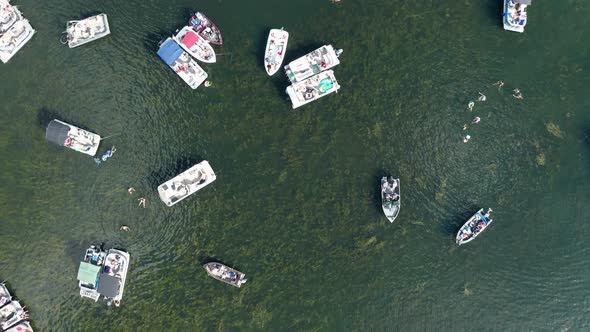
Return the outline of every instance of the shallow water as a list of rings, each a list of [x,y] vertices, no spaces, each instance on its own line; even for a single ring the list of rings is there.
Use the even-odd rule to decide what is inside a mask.
[[[194,1],[55,1],[41,4],[30,0],[14,0],[38,33],[1,71],[0,165],[0,276],[29,309],[38,331],[95,331],[312,330],[383,330],[402,331],[447,330],[586,330],[589,316],[588,293],[587,235],[590,146],[588,93],[590,4],[583,1],[535,2],[528,13],[530,21],[524,34],[506,32],[500,27],[500,2],[402,1],[343,1],[335,6],[328,1],[220,1],[203,3],[202,9],[223,31],[225,44],[216,64],[203,65],[214,86],[193,91],[156,56],[157,43],[186,22]],[[293,112],[284,92],[287,81],[281,72],[268,79],[261,62],[268,29],[282,26],[291,33],[286,62],[329,42],[345,51],[335,72],[342,90]],[[131,266],[121,307],[117,309],[79,297],[75,273],[86,246],[100,241],[130,252]],[[98,168],[90,157],[44,142],[44,126],[54,117],[108,137],[98,151],[117,145],[116,156]],[[170,209],[158,200],[157,185],[205,158],[219,174],[216,183]],[[112,32],[111,36],[73,50],[58,43],[67,20],[107,12]],[[454,243],[454,232],[478,207],[493,207],[495,223],[475,241],[459,248]],[[391,225],[380,212],[379,177],[389,174],[401,178],[402,208],[397,221]],[[208,278],[200,265],[215,259],[245,272],[250,280],[239,290]],[[466,106],[480,91],[488,98],[469,112]],[[465,132],[460,129],[476,115],[483,120]],[[526,99],[514,100],[511,90],[518,87]],[[136,206],[139,196],[149,199],[146,210]],[[501,91],[491,84],[501,79],[507,83]],[[460,140],[467,133],[473,137],[467,145]],[[131,232],[119,232],[120,225],[129,225]],[[138,190],[133,196],[126,193],[130,185]]]

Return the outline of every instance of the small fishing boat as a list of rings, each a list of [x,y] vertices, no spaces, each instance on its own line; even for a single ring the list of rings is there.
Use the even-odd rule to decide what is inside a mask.
[[[335,50],[332,45],[325,45],[317,49],[289,63],[285,68],[286,74],[290,81],[294,83],[303,81],[307,78],[334,67],[340,63],[339,58],[343,51],[342,49],[338,50]]]
[[[12,298],[12,297],[8,289],[4,283],[2,282],[0,282],[0,307],[10,302]]]
[[[280,68],[285,56],[289,35],[289,33],[282,28],[280,29],[271,29],[268,38],[265,51],[264,65],[268,75],[271,76],[275,74]]]
[[[220,29],[206,16],[200,12],[196,12],[189,21],[189,23],[198,34],[210,43],[218,45],[223,45],[223,40],[222,35]]]
[[[0,330],[4,331],[9,328],[18,323],[29,318],[27,313],[18,301],[12,301],[0,308]]]
[[[161,200],[168,206],[172,206],[177,203],[200,190],[215,180],[216,176],[207,160],[195,165],[172,179],[158,186],[158,192]]]
[[[456,239],[456,244],[461,245],[467,243],[473,240],[484,230],[492,223],[493,219],[488,218],[493,210],[489,207],[487,212],[483,215],[483,208],[478,211],[462,226],[457,234]]]
[[[86,252],[83,260],[80,264],[77,277],[79,281],[80,295],[95,301],[102,297],[110,305],[111,303],[118,307],[123,295],[130,258],[128,253],[117,249],[112,249],[105,251],[96,246],[91,246]]]
[[[209,275],[213,278],[231,285],[240,288],[242,284],[246,283],[245,274],[235,269],[229,267],[223,264],[215,262],[204,264],[203,267]]]
[[[5,332],[33,332],[33,330],[29,322],[27,321],[22,321],[16,325],[4,331]]]
[[[27,19],[22,19],[15,22],[11,26],[0,38],[0,59],[3,63],[7,63],[33,36],[35,34],[35,30],[32,27]]]
[[[104,37],[110,34],[110,30],[107,16],[105,13],[79,20],[68,21],[66,29],[62,38],[62,43],[66,44],[67,43],[70,48],[74,48]]]
[[[189,54],[182,49],[177,42],[171,38],[167,38],[161,45],[157,53],[159,57],[183,79],[192,89],[196,89],[200,85],[207,79],[208,75]]]
[[[394,221],[399,213],[401,205],[400,186],[400,180],[392,177],[383,177],[381,180],[381,185],[382,207],[384,213],[387,218],[390,222],[394,222]]]
[[[201,37],[189,26],[185,26],[179,32],[177,29],[177,34],[173,38],[183,49],[195,58],[200,61],[207,63],[216,63],[216,55],[212,47],[205,39]]]
[[[337,81],[332,70],[328,70],[320,73],[301,82],[294,83],[285,89],[291,100],[293,109],[297,108],[339,90],[340,86]]]
[[[532,4],[532,0],[504,0],[503,26],[505,30],[513,31],[523,33],[527,22],[527,10],[528,6]]]
[[[7,32],[16,22],[22,19],[22,15],[18,9],[14,6],[10,5],[8,1],[0,0],[0,36]]]
[[[54,119],[48,125],[46,131],[46,140],[57,145],[64,146],[79,152],[92,156],[96,155],[100,141],[100,136],[96,134],[79,128],[61,121]]]

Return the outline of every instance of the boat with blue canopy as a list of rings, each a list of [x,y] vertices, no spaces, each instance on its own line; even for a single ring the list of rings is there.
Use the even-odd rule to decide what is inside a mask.
[[[456,238],[456,244],[461,245],[467,243],[473,240],[494,221],[490,219],[490,215],[493,211],[490,207],[484,215],[482,208],[473,215],[461,228],[458,232]]]
[[[184,51],[178,43],[171,38],[167,38],[161,45],[157,53],[159,57],[183,79],[192,89],[196,89],[200,85],[207,79],[208,75],[188,53]]]

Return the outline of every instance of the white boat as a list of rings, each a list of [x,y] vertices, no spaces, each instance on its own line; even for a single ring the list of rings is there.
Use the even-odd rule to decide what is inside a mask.
[[[62,39],[62,43],[67,43],[70,48],[74,48],[104,37],[110,34],[110,30],[107,16],[105,13],[97,15],[81,20],[76,20],[68,21],[67,24],[66,30]]]
[[[129,264],[129,253],[116,249],[111,249],[106,252],[95,246],[91,246],[86,252],[84,259],[80,264],[77,277],[79,281],[80,293],[81,296],[97,301],[101,298],[118,307],[123,295]]]
[[[22,15],[18,9],[14,6],[10,5],[7,1],[0,0],[0,36],[7,32],[16,22],[22,19]]]
[[[216,63],[216,56],[215,52],[213,48],[205,39],[201,37],[189,26],[185,26],[179,31],[177,33],[173,38],[183,49],[195,58],[200,61],[207,63]]]
[[[220,263],[214,262],[203,265],[203,268],[207,271],[208,275],[218,280],[239,288],[240,288],[242,284],[246,283],[245,274],[237,270]]]
[[[328,70],[320,73],[301,82],[294,83],[285,89],[291,100],[293,109],[297,108],[339,90],[340,86],[337,81],[332,70]]]
[[[0,282],[0,307],[10,302],[12,298],[12,297],[8,289],[4,283],[2,282]]]
[[[61,121],[54,119],[48,125],[46,131],[46,140],[58,145],[67,147],[76,151],[92,156],[94,156],[97,152],[101,138],[96,134],[79,128]]]
[[[271,76],[275,74],[280,68],[285,56],[289,35],[289,33],[282,28],[280,29],[271,29],[268,38],[265,51],[264,65],[268,75]]]
[[[381,180],[381,185],[382,207],[384,213],[387,218],[390,222],[394,222],[399,213],[401,205],[400,186],[400,180],[391,178],[383,177]]]
[[[285,68],[286,74],[290,81],[294,83],[303,81],[307,78],[334,67],[340,63],[339,57],[343,50],[335,50],[332,45],[325,45],[289,63]]]
[[[14,325],[20,322],[29,318],[27,313],[18,301],[12,301],[0,308],[0,330],[4,331]]]
[[[528,6],[532,4],[532,0],[504,0],[503,26],[505,30],[513,31],[523,33],[527,22],[527,10]]]
[[[456,238],[456,244],[461,245],[467,243],[473,240],[494,221],[489,218],[492,211],[493,211],[490,207],[484,215],[482,208],[471,217],[461,228],[458,232]]]
[[[172,179],[158,186],[158,192],[161,200],[168,206],[172,206],[177,203],[200,190],[215,180],[216,176],[207,160],[195,165]]]
[[[16,325],[4,331],[5,332],[33,332],[33,330],[29,322],[27,321],[22,321]]]
[[[179,75],[192,89],[196,89],[200,85],[207,79],[208,75],[189,54],[182,49],[172,38],[168,38],[161,44],[157,53],[163,61]]]
[[[3,63],[7,63],[33,36],[35,34],[35,30],[32,27],[27,19],[22,19],[15,22],[0,38],[0,59]]]

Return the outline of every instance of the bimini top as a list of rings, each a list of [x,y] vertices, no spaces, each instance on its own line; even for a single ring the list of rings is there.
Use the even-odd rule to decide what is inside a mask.
[[[163,61],[167,63],[169,66],[175,63],[175,62],[184,52],[182,48],[172,39],[168,39],[167,41],[163,43],[157,53]]]
[[[81,262],[79,268],[77,279],[82,282],[82,283],[87,284],[95,285],[98,275],[99,272],[101,268],[100,266],[95,265],[85,262]]]
[[[68,137],[68,133],[70,129],[69,126],[55,120],[52,120],[49,124],[46,130],[46,140],[53,143],[61,146],[65,146],[65,142]]]
[[[185,45],[190,48],[196,44],[199,39],[199,36],[195,33],[192,31],[190,31],[183,37],[181,42]]]
[[[109,298],[113,298],[118,296],[121,283],[121,279],[115,276],[112,276],[108,274],[101,274],[100,280],[98,288],[98,292],[102,295]]]
[[[531,5],[532,4],[532,0],[514,0],[514,2],[527,5]]]

